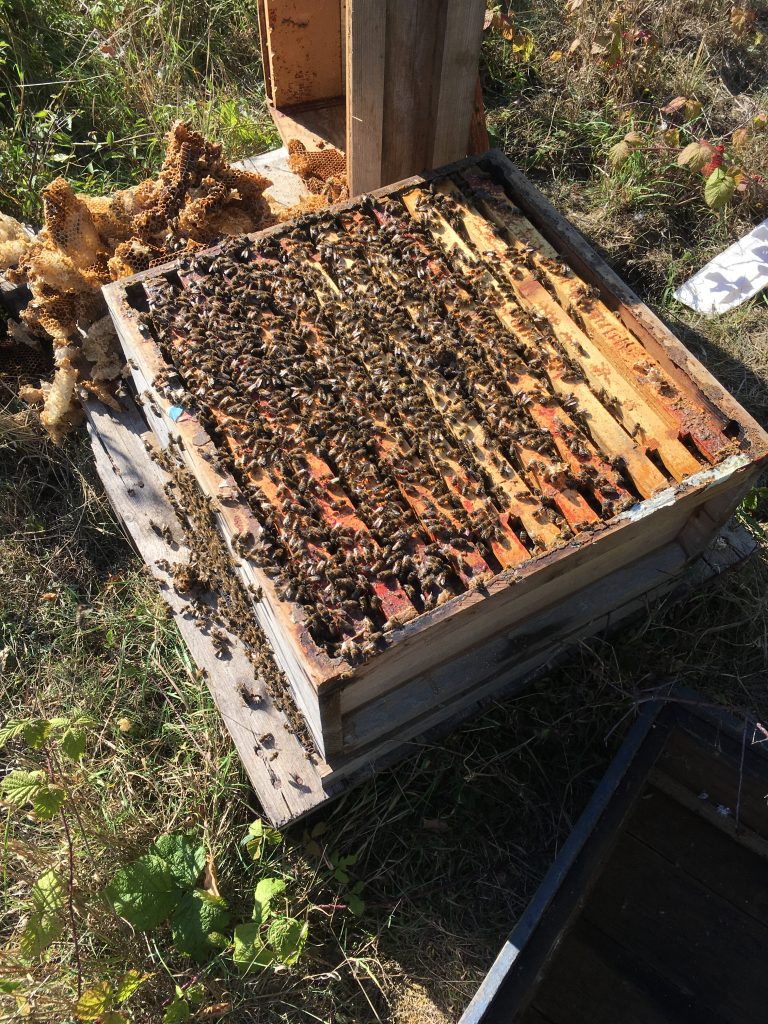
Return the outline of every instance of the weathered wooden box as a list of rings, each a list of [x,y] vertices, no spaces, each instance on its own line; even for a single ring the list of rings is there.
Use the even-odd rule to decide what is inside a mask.
[[[321,754],[334,769],[365,762],[527,675],[600,620],[674,586],[680,574],[717,534],[754,480],[768,451],[768,437],[502,154],[492,153],[381,190],[367,197],[205,254],[193,264],[176,262],[104,288],[148,420],[164,444],[169,438],[209,499],[244,579],[259,596],[253,606]],[[252,384],[253,409],[230,416],[208,403],[205,423],[183,375],[198,378],[201,355],[189,356],[183,329],[155,330],[176,301],[226,319],[231,344],[243,345],[252,322],[244,305],[218,293],[217,265],[237,275],[232,263],[259,264],[259,289],[274,288],[295,317],[304,317],[304,287],[327,322],[343,323],[346,341],[302,329],[307,355],[324,367],[340,356],[373,381],[372,392],[358,393],[354,375],[347,381],[345,401],[378,431],[344,471],[329,477],[340,456],[331,437],[306,428],[316,406],[303,404],[301,379],[286,399],[292,416],[278,432],[274,419],[287,405],[269,406]],[[339,546],[348,543],[350,555],[387,548],[386,528],[352,485],[376,451],[422,535],[410,534],[414,560],[431,542],[449,567],[445,592],[433,601],[425,576],[367,577],[376,595],[364,616],[348,610],[345,640],[329,647],[313,639],[311,601],[291,600],[291,585],[278,586],[263,557],[252,557],[242,538],[259,542],[265,534],[253,493],[284,518],[291,496],[280,473],[240,440],[246,429],[273,431],[286,459],[299,459]],[[356,354],[376,332],[418,382],[420,395],[408,391],[403,376],[376,393],[378,372]],[[408,279],[380,264],[375,233],[384,228],[388,249],[418,259],[420,269]],[[450,315],[455,349],[429,341],[438,305]],[[440,508],[453,523],[468,515],[471,528],[445,538],[434,523]],[[428,358],[414,354],[400,321],[409,315]],[[296,251],[303,253],[299,277],[279,284]],[[174,359],[181,369],[180,393],[169,388]],[[421,436],[419,404],[428,400],[431,412]],[[514,432],[522,417],[531,419],[531,432]],[[422,314],[418,296],[425,286],[431,291]],[[430,480],[439,478],[442,497],[430,493]],[[425,487],[409,469],[427,471]],[[351,299],[351,313],[339,312],[343,299]],[[314,237],[321,253],[306,257]],[[484,334],[490,319],[504,328]],[[280,346],[296,341],[283,331]]]
[[[460,1024],[594,1024],[683,1022],[764,1022],[768,983],[762,960],[768,933],[766,924],[768,857],[768,749],[765,730],[757,723],[716,713],[694,694],[679,691],[669,705],[649,704],[639,717],[552,867],[463,1016]]]

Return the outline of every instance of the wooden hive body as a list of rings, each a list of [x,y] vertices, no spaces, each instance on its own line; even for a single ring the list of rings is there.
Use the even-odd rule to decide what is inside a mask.
[[[424,264],[437,275],[441,258],[466,268],[474,290],[488,299],[488,309],[448,288],[440,301],[469,339],[476,318],[515,316],[527,309],[546,326],[536,330],[535,343],[553,358],[540,373],[552,393],[538,395],[536,381],[520,366],[507,380],[476,375],[461,344],[454,356],[468,370],[473,405],[435,376],[441,369],[416,370],[421,388],[443,421],[452,452],[468,450],[479,467],[497,530],[483,547],[472,538],[465,556],[443,544],[453,568],[453,597],[427,610],[411,606],[397,583],[378,586],[391,611],[402,597],[406,611],[364,663],[314,641],[305,609],[279,594],[273,576],[243,552],[239,537],[261,537],[262,525],[227,463],[193,410],[179,408],[160,383],[170,368],[157,340],[140,322],[163,290],[189,288],[190,269],[178,262],[105,287],[105,293],[148,418],[164,444],[169,436],[211,503],[245,581],[262,593],[254,608],[322,756],[338,770],[352,770],[374,752],[453,715],[463,707],[526,676],[601,618],[668,587],[717,534],[757,475],[768,450],[768,437],[501,153],[492,153],[380,190],[372,195],[407,220],[420,217],[438,256]],[[542,434],[547,423],[562,466],[512,436],[503,452],[489,443],[487,413],[494,401],[493,385],[508,393]],[[363,307],[373,302],[342,245],[337,277]],[[455,473],[443,474],[454,489],[451,501],[477,515],[480,499]],[[331,208],[354,236],[366,216],[359,200]],[[401,486],[405,510],[423,525],[428,494]],[[347,499],[317,461],[309,464],[312,482],[343,504]],[[292,225],[281,225],[255,236],[254,245],[291,245]],[[601,467],[600,486],[587,474],[576,488],[567,461]],[[430,206],[430,182],[460,225]],[[562,425],[586,405],[583,429]],[[381,427],[380,451],[385,452],[386,422],[361,409]],[[309,442],[297,413],[297,450]],[[565,376],[563,358],[577,365],[578,375]],[[404,299],[401,307],[418,320],[418,307]],[[456,196],[456,182],[469,190]]]

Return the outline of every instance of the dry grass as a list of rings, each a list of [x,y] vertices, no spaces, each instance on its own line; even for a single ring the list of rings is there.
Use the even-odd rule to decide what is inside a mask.
[[[242,981],[220,960],[203,974],[208,1000],[231,1003],[230,1022],[442,1024],[458,1017],[584,806],[641,700],[667,679],[676,678],[714,702],[768,717],[768,509],[762,503],[749,520],[761,543],[753,560],[677,604],[662,601],[617,636],[590,640],[525,694],[492,708],[439,744],[426,744],[419,756],[363,785],[321,813],[329,847],[360,854],[353,873],[365,882],[366,911],[360,919],[334,908],[338,895],[308,848],[303,825],[291,830],[269,864],[290,880],[291,905],[311,922],[308,949],[297,967]],[[157,833],[191,822],[205,834],[218,862],[220,887],[245,914],[254,878],[238,844],[244,824],[257,813],[228,738],[150,581],[120,533],[96,479],[85,438],[54,449],[11,401],[0,424],[0,687],[5,714],[54,713],[77,706],[98,720],[79,797],[91,851],[82,853],[82,876],[108,877],[117,859],[141,853]],[[768,423],[766,302],[760,298],[718,321],[698,318],[671,302],[671,289],[761,215],[759,207],[744,202],[721,218],[704,207],[700,183],[657,161],[639,162],[612,176],[606,169],[606,150],[631,126],[651,130],[661,105],[679,93],[695,95],[704,106],[702,133],[726,140],[752,107],[767,105],[768,55],[735,38],[728,25],[728,3],[693,0],[674,5],[626,2],[625,17],[655,33],[659,50],[642,74],[631,64],[610,75],[589,53],[615,5],[587,0],[570,19],[555,0],[537,0],[518,11],[536,41],[532,59],[524,62],[499,40],[487,41],[485,74],[491,127],[512,158],[526,168],[709,367],[763,423]],[[84,948],[88,980],[113,975],[119,964],[153,972],[153,979],[135,1001],[134,1020],[157,1024],[176,983],[187,983],[198,970],[173,950],[166,931],[144,938],[94,919]],[[9,941],[26,909],[30,881],[63,851],[60,832],[11,815],[6,827],[1,934]],[[63,940],[46,963],[32,970],[38,997],[69,999],[73,983],[71,947]],[[768,148],[757,141],[743,158],[754,174],[767,165]],[[552,63],[548,56],[582,38],[574,57]],[[125,734],[116,725],[121,717],[133,723]]]

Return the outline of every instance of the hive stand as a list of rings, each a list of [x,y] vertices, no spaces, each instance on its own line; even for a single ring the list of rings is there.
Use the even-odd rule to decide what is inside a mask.
[[[130,398],[123,398],[124,412],[116,413],[91,400],[86,407],[97,467],[111,501],[137,549],[157,581],[197,665],[205,671],[207,683],[267,817],[277,826],[295,821],[378,770],[418,751],[428,735],[431,741],[506,692],[518,692],[536,675],[543,673],[578,640],[615,627],[662,595],[679,596],[744,559],[755,549],[754,541],[743,528],[731,523],[680,577],[679,566],[663,562],[670,555],[666,548],[639,566],[632,566],[578,592],[554,618],[547,637],[546,652],[526,674],[519,676],[504,689],[495,677],[453,702],[449,713],[436,696],[433,711],[374,748],[331,765],[317,758],[310,759],[286,717],[273,703],[262,681],[252,686],[253,668],[239,639],[231,636],[230,657],[222,661],[210,636],[183,613],[185,601],[175,591],[162,562],[187,561],[190,553],[184,548],[182,528],[163,490],[168,476],[147,453],[145,440],[151,447],[166,431],[147,402],[142,414]],[[278,179],[272,196],[280,198],[280,176],[273,173],[285,165],[285,154],[272,154],[250,160],[247,166]],[[257,699],[246,702],[240,694],[245,683]]]

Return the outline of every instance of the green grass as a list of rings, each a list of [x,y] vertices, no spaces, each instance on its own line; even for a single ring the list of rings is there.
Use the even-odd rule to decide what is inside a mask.
[[[664,679],[677,678],[719,703],[767,717],[768,509],[762,500],[747,518],[761,542],[755,559],[680,603],[655,605],[617,638],[586,641],[529,692],[491,709],[411,760],[363,785],[320,814],[326,858],[318,858],[300,824],[261,866],[248,864],[239,840],[258,809],[218,715],[152,582],[125,541],[96,478],[86,438],[77,436],[55,449],[4,385],[0,426],[0,699],[5,716],[87,713],[96,721],[82,769],[75,771],[77,882],[84,893],[98,891],[121,863],[140,854],[165,830],[197,828],[214,855],[221,890],[244,918],[259,871],[286,877],[291,912],[309,921],[309,946],[297,966],[243,979],[221,958],[201,973],[207,1004],[228,1004],[230,1021],[429,1024],[456,1019],[572,826],[641,700]],[[768,423],[768,333],[765,297],[715,321],[685,311],[670,299],[675,286],[765,213],[759,194],[716,216],[704,205],[701,180],[645,148],[616,173],[608,170],[607,150],[630,129],[652,135],[659,123],[658,107],[677,95],[694,95],[703,105],[702,121],[687,131],[726,142],[749,110],[768,106],[768,53],[729,30],[727,2],[692,0],[673,5],[624,4],[659,41],[651,60],[611,70],[589,56],[613,5],[588,0],[568,19],[554,0],[514,5],[536,45],[528,61],[497,37],[485,42],[484,81],[492,133],[755,417]],[[158,165],[161,133],[179,115],[225,143],[233,158],[273,143],[262,100],[253,5],[229,0],[208,7],[197,0],[95,4],[0,1],[0,93],[0,207],[35,221],[42,184],[62,172],[90,191],[124,186]],[[153,974],[129,1005],[136,1022],[158,1023],[175,987],[196,978],[200,968],[173,950],[167,930],[140,936],[84,903],[78,920],[86,985],[131,967]],[[4,810],[0,937],[13,950],[35,877],[67,853],[62,826]],[[72,945],[65,934],[41,964],[19,964],[34,1021],[65,1020],[77,984]],[[329,878],[327,856],[332,850],[359,855],[352,875],[364,881],[365,913],[358,918],[343,909],[344,888]],[[768,145],[757,142],[742,157],[749,172],[767,175]],[[0,997],[0,1018],[16,1013],[14,998]],[[577,37],[583,40],[572,56],[552,62]],[[18,744],[6,755],[9,764],[25,756]],[[756,4],[765,25],[768,7]]]

